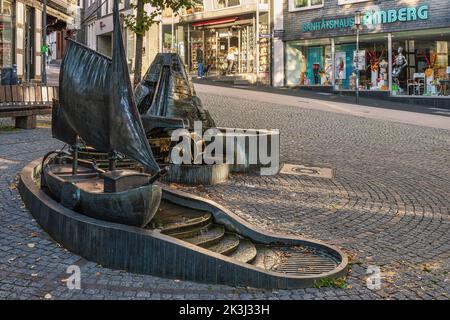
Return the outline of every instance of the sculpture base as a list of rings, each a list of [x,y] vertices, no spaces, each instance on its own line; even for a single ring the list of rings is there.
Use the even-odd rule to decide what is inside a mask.
[[[195,219],[197,224],[212,218],[215,224],[219,224],[229,232],[239,233],[241,240],[247,244],[251,242],[257,246],[259,257],[240,257],[251,260],[247,263],[224,254],[230,254],[230,248],[217,249],[211,242],[208,248],[190,243],[181,235],[186,229],[173,230],[170,236],[156,229],[151,230],[98,220],[64,207],[39,188],[41,168],[41,160],[36,160],[23,169],[20,175],[19,191],[26,206],[39,224],[57,242],[69,250],[87,259],[98,263],[105,267],[133,272],[184,280],[226,285],[271,289],[289,289],[311,287],[319,280],[325,278],[335,278],[345,276],[348,262],[347,258],[340,250],[323,243],[303,238],[275,235],[249,224],[225,208],[211,201],[163,186],[163,202],[168,202],[177,207],[175,212],[186,208],[203,212],[202,219]],[[273,263],[270,270],[262,269],[259,264],[265,256],[272,257],[269,252],[279,250],[290,250],[293,259],[283,259],[280,267]],[[299,261],[308,261],[309,267],[295,265]],[[224,253],[214,252],[212,248]]]
[[[226,164],[215,164],[209,165],[205,164],[197,165],[175,165],[173,164],[169,166],[168,173],[164,177],[164,182],[170,182],[186,184],[191,185],[213,185],[224,182],[228,180],[230,170],[230,166]]]

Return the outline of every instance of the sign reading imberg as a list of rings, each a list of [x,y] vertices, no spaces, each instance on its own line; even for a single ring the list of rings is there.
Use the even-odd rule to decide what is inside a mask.
[[[397,22],[405,22],[421,20],[427,20],[428,18],[429,8],[427,4],[416,7],[404,7],[396,9],[382,10],[373,10],[365,12],[363,18],[363,25],[368,27],[376,25],[387,24]],[[303,24],[302,31],[304,32],[350,28],[354,26],[354,17],[341,17],[343,18],[326,19],[305,23]]]

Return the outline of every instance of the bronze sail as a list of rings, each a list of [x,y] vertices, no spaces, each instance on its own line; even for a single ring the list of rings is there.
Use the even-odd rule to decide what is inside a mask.
[[[118,151],[142,164],[154,174],[161,171],[154,158],[143,128],[134,98],[127,66],[119,18],[118,2],[114,0],[114,20],[113,53],[112,60],[80,44],[70,40],[61,66],[60,81],[60,107],[56,115],[57,120],[67,124],[71,130],[84,140],[87,144],[99,151],[108,152]],[[70,143],[74,139],[69,139],[55,127],[54,132],[55,137]]]

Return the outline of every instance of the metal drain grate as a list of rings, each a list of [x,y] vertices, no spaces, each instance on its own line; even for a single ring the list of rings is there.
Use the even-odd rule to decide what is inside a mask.
[[[321,253],[305,253],[293,251],[286,251],[284,256],[281,260],[279,264],[274,266],[273,271],[293,275],[316,275],[326,273],[331,271],[335,269],[338,264],[336,260],[329,256],[327,256]]]
[[[255,265],[264,269],[279,273],[298,276],[315,275],[323,274],[334,270],[339,265],[339,261],[332,256],[324,252],[306,248],[290,247],[257,246],[258,256],[255,262]]]
[[[334,174],[333,169],[328,168],[316,167],[311,167],[303,165],[284,164],[280,172],[282,174],[299,175],[324,178],[330,179],[334,178]]]

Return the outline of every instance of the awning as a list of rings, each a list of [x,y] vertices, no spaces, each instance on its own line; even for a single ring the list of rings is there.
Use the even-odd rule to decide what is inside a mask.
[[[223,18],[210,20],[197,22],[193,23],[192,24],[193,27],[204,26],[221,24],[234,22],[238,20],[238,17],[231,17],[227,18]]]

